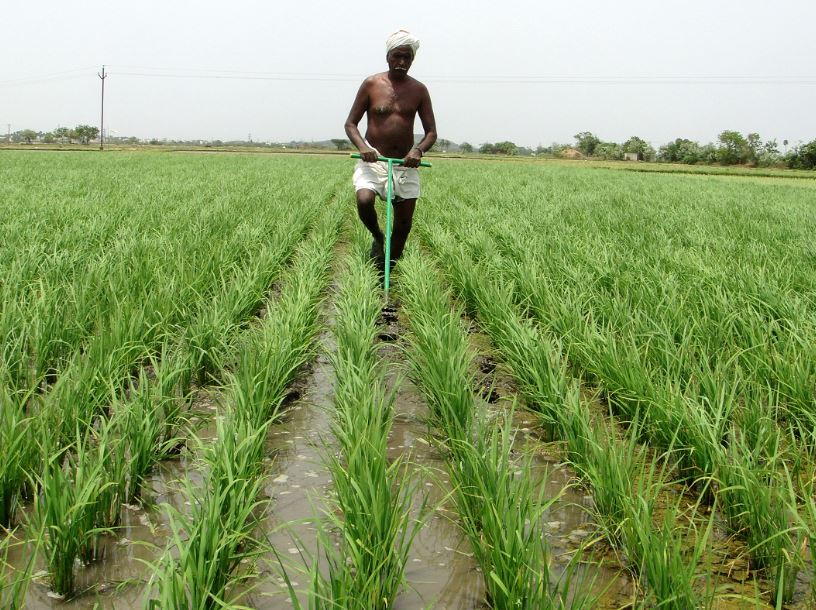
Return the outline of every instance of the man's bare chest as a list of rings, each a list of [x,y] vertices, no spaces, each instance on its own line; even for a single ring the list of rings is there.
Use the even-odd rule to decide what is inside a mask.
[[[375,116],[384,118],[388,116],[396,114],[408,117],[413,117],[417,112],[420,100],[419,94],[408,87],[400,89],[395,88],[387,84],[377,84],[371,88],[369,95],[369,112]]]

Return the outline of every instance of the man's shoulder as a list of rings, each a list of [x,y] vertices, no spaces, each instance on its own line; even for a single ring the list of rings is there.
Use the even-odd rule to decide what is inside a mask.
[[[408,75],[408,81],[412,87],[423,92],[427,91],[427,87],[420,81]]]
[[[379,72],[381,73],[376,73],[369,76],[364,79],[363,84],[369,84],[381,81],[387,77],[387,72]]]

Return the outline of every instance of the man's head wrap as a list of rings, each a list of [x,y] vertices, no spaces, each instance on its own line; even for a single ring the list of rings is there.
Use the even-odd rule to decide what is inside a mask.
[[[395,32],[389,36],[386,42],[386,52],[388,53],[394,49],[401,46],[410,46],[414,55],[419,47],[419,40],[409,32],[401,29]]]

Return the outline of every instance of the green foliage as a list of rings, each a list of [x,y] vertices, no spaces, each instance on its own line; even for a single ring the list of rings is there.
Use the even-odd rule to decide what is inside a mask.
[[[518,154],[518,147],[513,142],[507,141],[499,142],[494,144],[488,143],[482,144],[480,147],[479,152],[483,154],[491,154],[512,156]]]
[[[721,164],[728,165],[740,164],[748,162],[751,157],[751,149],[748,141],[740,132],[727,130],[722,132],[718,136],[719,147],[718,150],[718,160]]]
[[[802,144],[794,149],[787,157],[787,166],[793,169],[816,169],[816,138],[808,143]]]
[[[72,131],[72,137],[78,139],[81,144],[88,144],[90,141],[99,137],[99,128],[94,126],[81,124],[83,125],[77,125]]]
[[[586,156],[592,156],[595,152],[596,147],[601,143],[601,140],[591,132],[580,132],[574,136],[576,141],[576,147],[580,152]]]

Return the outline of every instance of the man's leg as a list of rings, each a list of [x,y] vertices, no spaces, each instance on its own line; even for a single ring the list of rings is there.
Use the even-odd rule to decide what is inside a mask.
[[[407,238],[412,226],[412,220],[417,199],[406,199],[395,202],[394,206],[394,218],[392,235],[391,240],[391,258],[394,262],[399,259],[404,249]]]
[[[376,193],[369,189],[361,189],[356,191],[358,214],[362,222],[370,232],[374,238],[370,252],[370,257],[380,271],[383,272],[385,259],[384,250],[384,236],[382,231],[379,226],[375,205],[376,197]]]
[[[367,189],[361,189],[356,191],[358,215],[360,219],[378,243],[382,244],[384,240],[383,233],[379,226],[375,204],[376,194],[373,190]]]

